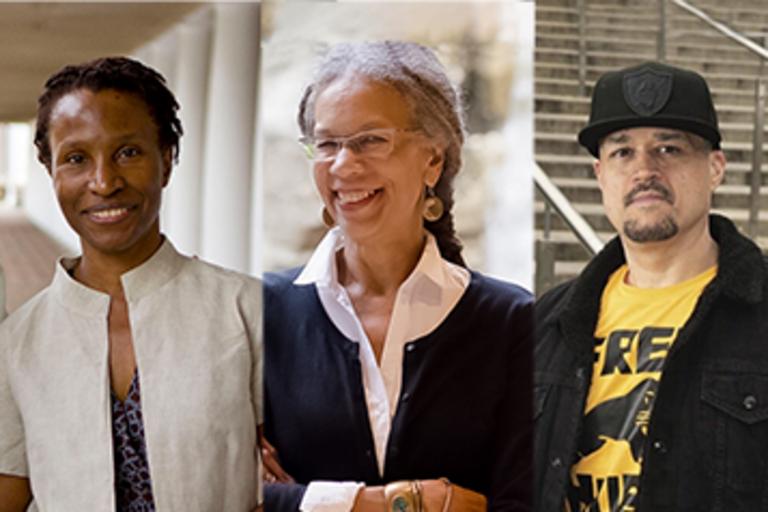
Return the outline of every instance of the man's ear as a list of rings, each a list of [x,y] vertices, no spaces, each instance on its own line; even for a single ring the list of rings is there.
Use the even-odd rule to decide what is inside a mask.
[[[595,159],[597,160],[594,160],[592,165],[594,173],[600,189],[602,190],[603,187],[602,182],[602,173],[601,164],[599,159]]]
[[[722,150],[716,150],[711,152],[709,156],[710,174],[710,189],[712,193],[721,184],[724,178],[724,174],[726,165],[726,160]]]

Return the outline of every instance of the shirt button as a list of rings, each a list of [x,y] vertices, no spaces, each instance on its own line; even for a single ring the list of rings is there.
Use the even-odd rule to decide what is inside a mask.
[[[756,407],[757,403],[757,399],[754,395],[749,395],[744,398],[743,404],[746,410],[752,410]]]
[[[667,452],[667,450],[666,446],[664,442],[660,440],[655,440],[652,445],[654,450],[662,454]]]

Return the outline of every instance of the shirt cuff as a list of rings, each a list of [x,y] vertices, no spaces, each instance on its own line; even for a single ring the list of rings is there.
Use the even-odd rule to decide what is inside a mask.
[[[301,512],[350,512],[353,508],[358,492],[365,484],[357,482],[340,482],[314,481],[309,483],[300,505]]]

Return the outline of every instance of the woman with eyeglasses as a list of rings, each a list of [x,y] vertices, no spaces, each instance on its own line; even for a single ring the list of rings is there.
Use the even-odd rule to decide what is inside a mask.
[[[339,45],[324,59],[300,102],[298,119],[306,151],[313,160],[315,185],[324,202],[323,219],[332,226],[304,268],[265,276],[265,426],[266,510],[339,511],[532,510],[531,475],[531,294],[515,285],[490,279],[466,268],[452,220],[453,181],[460,168],[464,131],[460,95],[431,51],[414,43],[384,42]]]

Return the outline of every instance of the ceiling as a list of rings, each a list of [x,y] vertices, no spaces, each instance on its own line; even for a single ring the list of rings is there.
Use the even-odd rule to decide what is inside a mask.
[[[129,54],[157,37],[203,4],[197,3],[38,3],[26,2],[10,3],[0,2],[0,122],[27,121],[35,117],[37,99],[47,78],[67,64],[76,64],[107,55]]]

